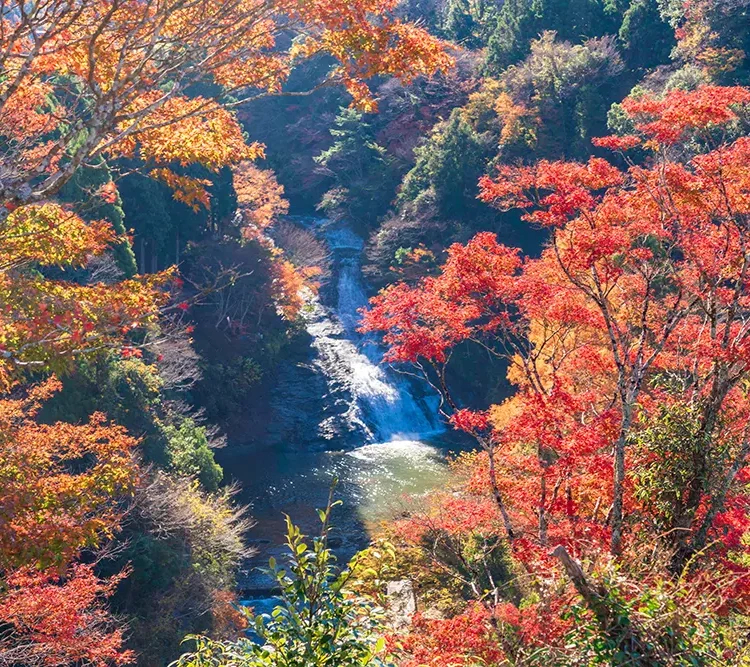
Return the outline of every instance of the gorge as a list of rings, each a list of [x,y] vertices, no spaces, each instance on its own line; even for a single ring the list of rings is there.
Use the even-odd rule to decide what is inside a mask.
[[[309,341],[309,356],[304,362],[290,361],[280,369],[271,404],[273,416],[267,445],[222,453],[225,470],[241,484],[240,500],[249,503],[256,523],[249,536],[257,551],[240,580],[240,589],[246,597],[268,595],[271,581],[256,568],[265,566],[269,556],[283,554],[284,514],[288,514],[306,532],[315,533],[319,526],[315,508],[324,507],[333,479],[340,480],[336,495],[343,503],[334,513],[335,535],[333,543],[342,560],[367,544],[368,526],[402,512],[407,498],[436,488],[447,477],[446,454],[457,445],[438,418],[436,400],[428,388],[381,363],[382,349],[369,337],[358,333],[359,312],[367,303],[366,285],[361,272],[362,239],[345,223],[315,218],[298,218],[296,222],[313,230],[326,242],[331,252],[332,276],[318,294],[308,293],[303,318]]]

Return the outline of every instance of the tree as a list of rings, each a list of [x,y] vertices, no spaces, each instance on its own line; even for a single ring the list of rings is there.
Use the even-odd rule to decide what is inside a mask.
[[[660,15],[658,3],[654,0],[634,0],[625,12],[618,36],[625,50],[625,58],[632,68],[647,69],[668,62],[672,50],[675,45],[674,33]],[[643,49],[642,44],[649,44],[651,48]]]
[[[22,664],[27,666],[73,664],[104,665],[132,664],[135,660],[134,652],[123,650],[124,633],[107,610],[105,602],[113,593],[122,576],[101,580],[95,575],[91,566],[76,565],[61,575],[53,569],[41,573],[32,569],[17,571],[7,578],[7,591],[0,602],[0,621],[4,624],[0,635],[0,658],[4,664]]]
[[[139,665],[165,665],[180,655],[180,644],[186,634],[210,631],[217,638],[229,633],[232,637],[245,626],[242,616],[235,608],[236,574],[241,563],[255,553],[246,543],[247,532],[254,523],[249,519],[246,508],[237,505],[234,499],[236,488],[229,486],[215,493],[208,493],[193,479],[159,471],[144,472],[136,490],[132,510],[124,523],[120,547],[113,557],[99,566],[106,573],[127,567],[128,575],[120,584],[110,604],[117,614],[128,614],[128,644],[138,652]]]
[[[116,530],[124,508],[122,502],[132,494],[137,474],[134,452],[137,442],[120,427],[108,425],[101,414],[95,414],[87,424],[73,425],[59,422],[51,425],[37,424],[35,418],[43,402],[61,387],[57,381],[51,380],[32,389],[26,398],[0,400],[0,478],[3,482],[0,486],[0,572],[26,567],[36,567],[43,570],[55,566],[65,566],[83,547],[96,548],[102,539]]]
[[[333,186],[323,196],[318,208],[334,219],[345,218],[365,227],[371,227],[387,209],[394,195],[396,180],[392,160],[385,149],[376,142],[370,124],[365,121],[363,114],[355,109],[341,108],[330,131],[335,140],[332,146],[314,158],[319,167],[320,171],[333,181]]]
[[[376,107],[364,80],[374,76],[412,77],[445,69],[452,63],[437,39],[392,15],[393,0],[303,0],[176,0],[132,2],[126,0],[12,1],[0,5],[0,144],[2,152],[0,198],[0,393],[15,389],[28,375],[70,370],[75,359],[94,350],[120,348],[124,357],[140,357],[145,328],[153,326],[168,303],[169,272],[149,277],[77,280],[72,271],[84,267],[89,258],[128,244],[114,210],[96,212],[114,219],[87,221],[84,212],[60,202],[65,187],[85,186],[89,167],[103,173],[123,159],[171,187],[177,199],[194,208],[209,202],[205,181],[190,170],[201,168],[213,173],[263,155],[263,146],[248,142],[230,107],[250,98],[280,93],[293,66],[308,58],[327,56],[334,64],[325,85],[342,83],[352,94],[355,103],[369,109]],[[74,562],[90,556],[116,528],[138,472],[132,450],[137,442],[97,413],[88,423],[40,425],[33,419],[39,404],[55,387],[51,381],[32,390],[28,398],[1,400],[0,488],[0,598],[3,660],[19,664],[124,663],[133,657],[120,650],[121,638],[100,607],[111,588]],[[294,308],[296,273],[279,267],[280,306]],[[92,194],[115,208],[119,201],[116,182],[105,177]],[[210,464],[199,444],[195,455]],[[43,606],[57,599],[56,609]]]
[[[494,148],[487,133],[475,130],[460,109],[454,109],[449,119],[435,127],[430,138],[415,150],[416,162],[412,170],[405,176],[399,196],[399,202],[403,208],[412,205],[417,208],[428,202],[434,202],[439,216],[443,218],[456,219],[472,214],[476,208],[477,180],[484,171]]]
[[[279,216],[288,212],[289,206],[288,202],[283,198],[284,190],[283,186],[279,185],[272,171],[259,169],[251,163],[247,162],[239,165],[234,169],[233,182],[237,199],[238,211],[242,217],[243,235],[247,238],[259,237]]]
[[[563,40],[577,41],[583,38],[591,38],[604,35],[613,31],[612,22],[605,11],[604,3],[594,0],[576,0],[572,2],[560,2],[560,0],[513,0],[504,3],[497,14],[496,24],[488,41],[488,66],[494,74],[521,60],[528,54],[531,41],[544,31],[555,30]]]
[[[477,47],[477,42],[475,34],[477,29],[476,18],[473,14],[471,5],[469,0],[450,0],[445,10],[445,17],[443,23],[445,35],[454,42],[458,43],[468,48]]]
[[[103,253],[116,238],[110,226],[104,220],[87,224],[80,216],[56,203],[22,205],[11,212],[0,225],[0,291],[4,305],[0,320],[0,389],[7,390],[21,379],[28,370],[65,370],[76,355],[88,349],[111,347],[121,344],[126,333],[153,322],[168,298],[161,288],[166,286],[170,274],[126,280],[112,284],[101,281],[86,285],[60,280],[46,280],[39,271],[56,267],[67,269],[83,266],[89,256]]]
[[[88,221],[103,219],[109,221],[116,235],[116,240],[111,249],[117,267],[125,278],[133,278],[137,272],[135,257],[129,240],[126,233],[123,205],[113,181],[114,174],[104,160],[98,160],[94,167],[80,169],[62,189],[59,198],[68,203]]]
[[[126,572],[104,581],[96,576],[91,565],[71,564],[81,549],[95,550],[116,532],[128,501],[134,490],[138,473],[134,452],[137,442],[120,427],[106,424],[102,415],[94,415],[86,425],[59,424],[43,425],[34,420],[43,402],[60,387],[58,382],[51,380],[30,390],[25,398],[0,400],[0,573],[4,585],[0,601],[0,663],[34,665],[69,664],[81,661],[91,664],[123,664],[132,662],[133,654],[122,649],[123,632],[104,604]]]
[[[205,428],[197,425],[192,419],[186,418],[178,425],[169,425],[164,427],[164,434],[168,441],[169,467],[179,474],[196,478],[204,489],[210,492],[218,491],[223,475],[222,468],[214,460]]]
[[[662,15],[675,30],[677,44],[673,54],[675,60],[700,68],[713,81],[721,82],[730,76],[737,80],[746,81],[748,64],[747,55],[750,50],[750,32],[746,21],[747,1],[741,0],[719,3],[703,0],[686,5],[670,0],[659,5]]]
[[[732,141],[732,129],[750,102],[749,89],[704,87],[691,92],[673,90],[660,99],[646,95],[622,104],[636,129],[633,135],[602,138],[596,144],[623,152],[636,147],[652,152],[646,167],[626,158],[624,169],[598,157],[581,163],[543,161],[529,167],[505,167],[480,182],[482,199],[503,210],[521,208],[527,221],[550,229],[550,243],[539,258],[521,261],[518,251],[500,245],[492,234],[481,233],[466,245],[452,245],[441,274],[414,287],[395,285],[376,296],[364,318],[364,330],[385,332],[388,361],[411,363],[443,395],[443,409],[455,427],[475,435],[485,452],[474,460],[471,485],[493,496],[515,557],[532,570],[546,561],[549,547],[557,545],[561,561],[611,640],[626,641],[603,600],[568,558],[566,548],[587,556],[611,550],[615,558],[651,540],[667,549],[668,573],[735,572],[746,548],[741,539],[748,527],[748,499],[744,486],[750,442],[747,426],[748,330],[746,324],[750,184],[746,168],[750,143],[746,136]],[[461,409],[452,396],[445,373],[455,346],[474,342],[506,360],[516,395],[485,413]],[[744,613],[744,587],[738,580],[723,590],[729,609]],[[657,458],[664,443],[681,451],[669,454],[676,464],[667,474]],[[677,146],[698,150],[678,163],[670,157]],[[715,591],[705,578],[696,574],[695,587]]]
[[[530,42],[530,53],[522,62],[507,69],[500,80],[512,104],[503,109],[499,100],[496,109],[505,112],[507,132],[513,138],[511,123],[515,117],[530,116],[535,119],[536,155],[554,157],[587,154],[592,133],[602,121],[604,114],[610,103],[617,79],[624,67],[612,38],[590,39],[579,45],[557,39],[557,32],[547,31]],[[501,136],[501,145],[506,149],[512,147],[512,142]]]

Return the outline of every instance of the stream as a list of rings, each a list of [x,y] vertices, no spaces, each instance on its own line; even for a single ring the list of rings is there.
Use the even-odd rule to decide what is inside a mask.
[[[285,513],[308,534],[320,528],[315,508],[324,507],[333,478],[340,480],[335,495],[343,503],[334,510],[331,545],[343,561],[367,544],[370,527],[407,509],[410,496],[422,494],[443,484],[447,478],[446,454],[457,446],[438,418],[436,398],[424,386],[381,363],[383,350],[374,341],[358,332],[359,310],[367,305],[367,295],[361,271],[362,239],[346,226],[310,218],[299,220],[326,241],[331,251],[332,277],[320,295],[309,295],[303,322],[309,338],[309,356],[305,361],[285,364],[279,370],[271,408],[273,415],[266,445],[221,461],[233,478],[241,484],[240,501],[250,504],[256,526],[250,530],[250,542],[259,550],[239,579],[240,592],[253,606],[261,607],[272,591],[272,581],[256,568],[266,565],[269,557],[283,554]]]

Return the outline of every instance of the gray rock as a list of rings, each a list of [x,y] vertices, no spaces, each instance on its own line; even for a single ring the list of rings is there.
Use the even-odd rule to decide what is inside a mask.
[[[413,617],[417,609],[417,602],[412,583],[410,580],[401,580],[399,581],[388,582],[387,587],[388,608],[391,624],[395,630],[402,630],[409,627]]]

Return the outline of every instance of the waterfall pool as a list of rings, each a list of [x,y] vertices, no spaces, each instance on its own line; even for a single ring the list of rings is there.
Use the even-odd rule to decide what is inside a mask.
[[[258,568],[266,565],[270,556],[283,557],[285,532],[284,515],[288,514],[307,534],[314,534],[320,525],[315,509],[325,506],[332,479],[337,478],[336,498],[343,502],[332,514],[333,527],[331,544],[342,562],[367,545],[372,530],[378,524],[413,508],[420,496],[446,483],[450,477],[445,455],[458,447],[446,438],[436,437],[431,440],[394,439],[388,442],[367,444],[350,450],[329,450],[307,451],[294,446],[270,448],[254,452],[248,464],[234,468],[234,477],[242,484],[241,500],[250,503],[256,524],[249,533],[250,542],[259,552],[248,564],[239,583],[245,597],[268,598],[273,584]]]
[[[437,397],[410,379],[381,363],[383,349],[357,331],[360,310],[368,304],[361,268],[362,240],[346,226],[309,218],[303,223],[315,230],[331,249],[333,276],[322,298],[309,294],[304,323],[310,340],[310,359],[281,370],[274,399],[275,442],[248,452],[225,450],[219,460],[242,487],[239,499],[250,504],[257,523],[249,537],[259,551],[241,578],[240,588],[246,596],[266,601],[273,583],[256,569],[266,564],[269,556],[283,555],[285,513],[308,534],[320,527],[315,509],[325,506],[332,479],[339,479],[336,496],[343,504],[334,511],[331,545],[343,561],[367,544],[372,526],[408,510],[417,497],[446,483],[449,475],[446,454],[461,447],[437,417]]]

